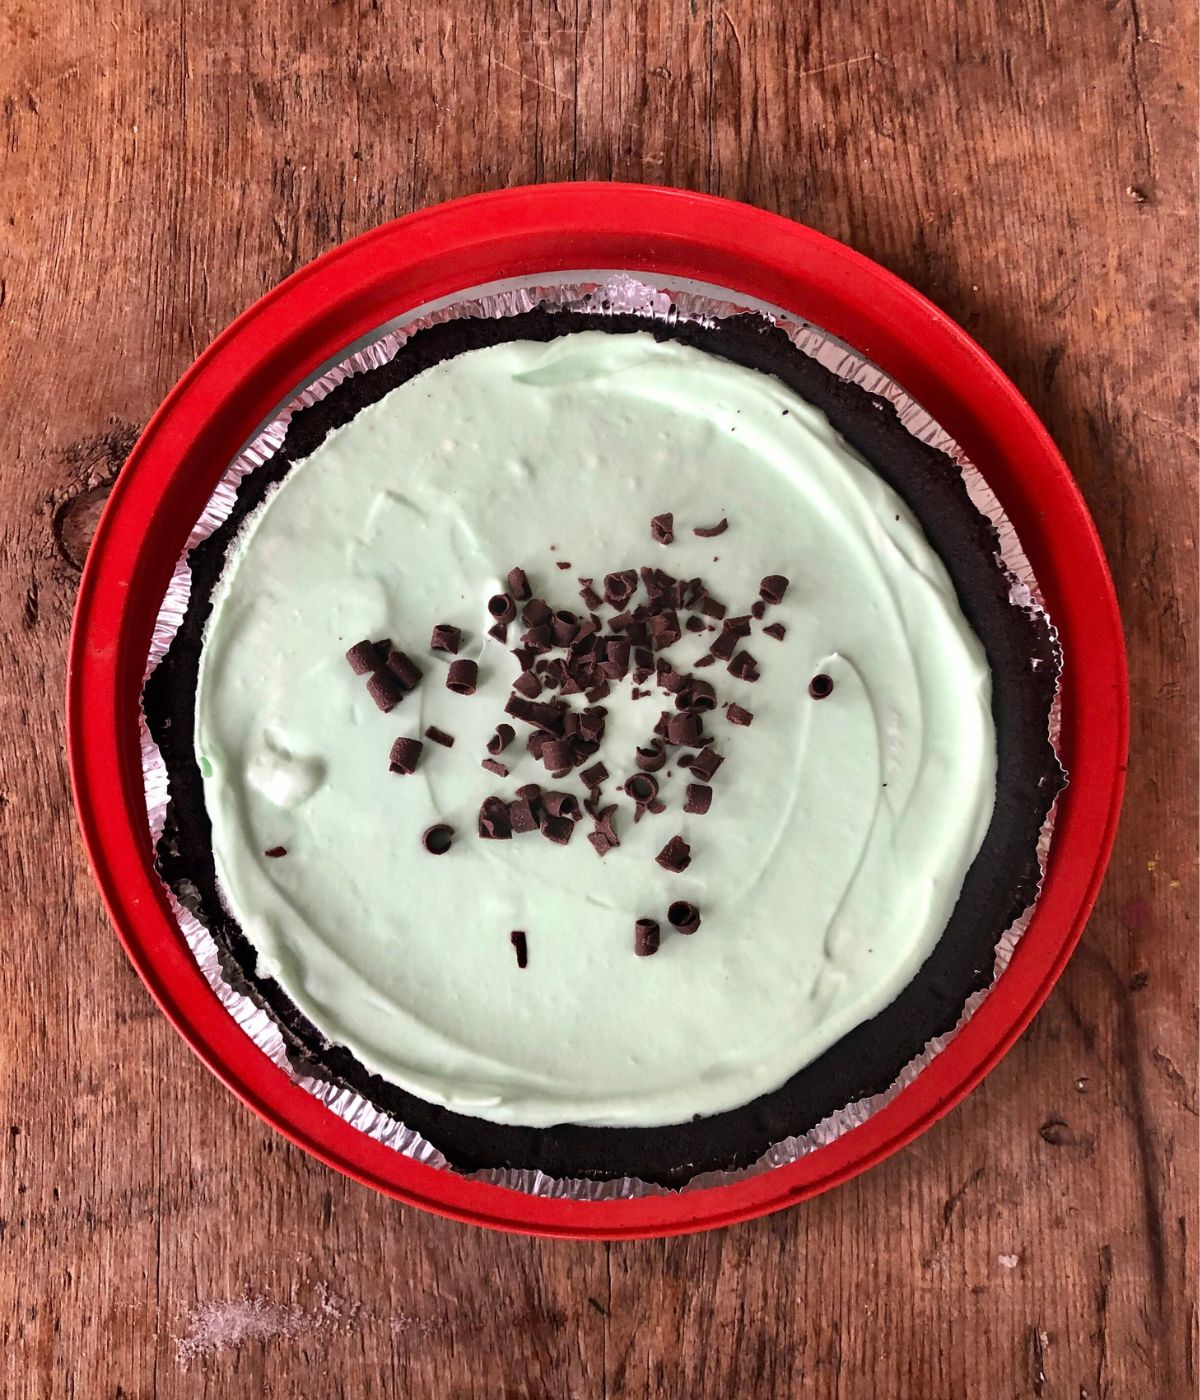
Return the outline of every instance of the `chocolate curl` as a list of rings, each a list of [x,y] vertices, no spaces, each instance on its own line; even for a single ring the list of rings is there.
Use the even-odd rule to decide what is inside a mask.
[[[345,653],[347,661],[355,675],[372,674],[381,669],[383,664],[373,644],[367,640],[362,640],[354,645]]]
[[[476,661],[460,658],[451,663],[446,676],[446,687],[454,693],[465,696],[474,695],[478,678],[478,667]]]
[[[673,525],[673,514],[669,512],[652,517],[650,523],[651,537],[658,543],[664,545],[670,545],[674,540]]]
[[[675,835],[665,845],[655,858],[657,863],[666,870],[672,873],[680,873],[688,868],[691,862],[690,845],[679,835]]]
[[[390,752],[389,771],[401,775],[410,775],[415,772],[420,760],[423,749],[422,743],[417,739],[403,737],[395,739]]]
[[[439,855],[446,853],[452,845],[454,834],[454,829],[445,823],[438,823],[427,828],[422,835],[422,844],[429,853]]]
[[[687,901],[675,901],[668,907],[668,920],[672,927],[682,934],[692,934],[700,927],[701,917],[698,908],[693,904]]]
[[[636,920],[634,946],[635,954],[640,957],[650,956],[658,951],[660,944],[660,926],[656,920],[644,918]]]
[[[433,628],[430,645],[432,650],[456,655],[461,645],[462,631],[456,626],[444,623],[437,625]]]

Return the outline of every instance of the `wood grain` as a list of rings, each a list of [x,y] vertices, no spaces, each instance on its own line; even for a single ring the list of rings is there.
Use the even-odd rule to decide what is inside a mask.
[[[8,1397],[447,1396],[1175,1397],[1194,1394],[1196,1177],[1195,15],[1169,0],[900,0],[887,6],[736,0],[444,4],[213,0],[53,6],[10,0],[0,16],[0,567],[0,860],[3,868],[0,1192],[0,1387]],[[852,243],[928,292],[994,354],[1051,427],[1094,511],[1120,590],[1131,653],[1135,730],[1126,813],[1112,869],[1079,953],[1026,1037],[966,1104],[899,1157],[828,1197],[774,1218],[703,1238],[605,1247],[497,1238],[388,1204],[310,1161],[253,1119],[194,1061],[150,1003],[108,930],[75,837],[62,750],[63,666],[74,588],[98,507],[141,425],[188,362],[236,313],[301,263],[379,221],[476,188],[575,177],[687,184],[774,208]]]

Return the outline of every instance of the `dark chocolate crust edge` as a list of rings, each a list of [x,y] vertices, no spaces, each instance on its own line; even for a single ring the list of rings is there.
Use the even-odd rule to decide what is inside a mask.
[[[911,437],[889,403],[837,378],[757,316],[734,317],[709,327],[684,322],[670,326],[640,318],[537,310],[505,319],[452,321],[419,332],[387,366],[351,378],[292,420],[280,453],[243,480],[232,516],[191,554],[192,587],[184,624],[144,689],[144,712],[169,774],[169,808],[157,853],[160,875],[213,933],[228,980],[273,1014],[299,1067],[352,1089],[427,1138],[457,1169],[536,1168],[554,1177],[606,1179],[628,1176],[679,1187],[700,1172],[748,1167],[775,1142],[804,1132],[848,1103],[883,1092],[930,1039],[955,1027],[969,995],[991,983],[997,940],[1035,896],[1040,874],[1036,850],[1041,826],[1064,779],[1047,734],[1057,670],[1056,642],[1045,619],[1010,605],[1010,578],[999,561],[996,532],[970,502],[958,468],[948,457]],[[332,1044],[301,1014],[275,980],[256,976],[256,953],[218,894],[202,781],[193,749],[194,703],[203,630],[230,544],[248,515],[291,467],[362,409],[432,365],[468,350],[517,339],[548,341],[579,330],[652,333],[777,377],[818,408],[912,509],[954,582],[962,610],[985,647],[991,667],[999,772],[994,815],[948,924],[931,957],[896,1000],[774,1091],[728,1113],[657,1128],[607,1128],[563,1124],[546,1130],[499,1125],[458,1114],[413,1096],[366,1070],[346,1048]]]

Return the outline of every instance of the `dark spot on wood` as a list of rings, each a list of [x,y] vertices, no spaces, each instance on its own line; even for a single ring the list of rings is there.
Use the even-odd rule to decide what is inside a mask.
[[[1043,1123],[1039,1129],[1039,1134],[1043,1140],[1052,1146],[1057,1147],[1075,1145],[1076,1137],[1068,1124],[1060,1118],[1050,1118]]]
[[[26,593],[22,617],[22,624],[26,630],[31,630],[36,627],[39,616],[39,590],[37,581],[35,576],[31,581]]]
[[[589,1296],[586,1301],[590,1307],[602,1316],[606,1318],[610,1316],[609,1312],[596,1298]]]
[[[1062,343],[1058,343],[1051,348],[1043,363],[1041,379],[1043,391],[1049,393],[1051,389],[1056,373],[1066,352],[1066,346]]]
[[[1149,973],[1145,970],[1138,970],[1131,978],[1127,986],[1131,992],[1137,992],[1143,990],[1150,982]]]

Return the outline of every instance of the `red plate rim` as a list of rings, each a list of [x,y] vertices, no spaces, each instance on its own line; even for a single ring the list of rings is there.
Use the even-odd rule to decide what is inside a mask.
[[[575,1238],[649,1237],[718,1227],[767,1213],[841,1184],[900,1148],[956,1105],[1013,1045],[1059,977],[1092,908],[1116,833],[1128,744],[1128,689],[1120,613],[1100,542],[1079,491],[1045,429],[1013,384],[962,329],[905,282],[853,250],[796,222],[715,196],[650,186],[580,183],[517,188],[476,195],[412,214],[353,239],[299,270],[239,317],[189,368],[149,422],[115,484],[86,561],[73,622],[67,678],[67,734],[73,794],[92,871],[125,951],[162,1010],[199,1057],[253,1110],[297,1145],[364,1184],[431,1212],[498,1229]],[[925,407],[983,472],[1019,533],[1064,644],[1062,747],[1072,782],[1060,801],[1051,858],[1040,903],[1011,963],[979,1011],[930,1067],[867,1122],[797,1162],[727,1186],[634,1200],[591,1203],[546,1199],[483,1184],[412,1161],[351,1127],[295,1084],[258,1049],[220,1006],[177,930],[152,867],[139,760],[137,701],[153,620],[175,561],[219,474],[277,405],[333,355],[389,320],[455,292],[509,277],[603,267],[706,282],[783,308],[818,325],[865,353]]]

